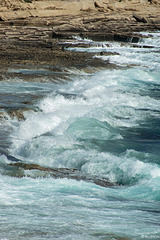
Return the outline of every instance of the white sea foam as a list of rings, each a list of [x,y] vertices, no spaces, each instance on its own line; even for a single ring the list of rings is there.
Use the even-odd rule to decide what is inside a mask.
[[[159,32],[151,34],[150,34],[144,32],[140,33],[144,36],[137,44],[127,43],[126,44],[119,42],[102,42],[101,45],[97,43],[92,41],[92,45],[88,48],[84,47],[71,47],[67,49],[73,51],[85,52],[89,52],[98,53],[97,58],[101,58],[106,61],[106,60],[117,65],[122,66],[134,65],[138,66],[140,65],[144,67],[149,67],[153,69],[155,68],[159,68],[160,66],[160,58],[159,54],[160,42],[159,37],[160,33]],[[105,53],[105,52],[114,53],[113,55],[109,54],[108,56],[101,56],[98,54],[102,52]],[[84,40],[83,40],[83,43],[86,43],[90,41]],[[79,39],[79,41],[82,40],[83,39]],[[152,54],[149,53],[152,52]],[[151,36],[153,37],[148,37]]]
[[[77,95],[73,98],[68,98],[58,93],[54,92],[40,101],[38,105],[41,112],[33,113],[23,122],[21,122],[19,127],[15,128],[14,142],[13,147],[13,153],[26,158],[31,162],[36,162],[43,165],[54,167],[60,167],[81,168],[88,161],[89,151],[83,150],[85,143],[80,142],[85,140],[90,141],[93,139],[96,141],[123,140],[123,137],[117,128],[124,127],[131,128],[139,126],[139,122],[142,122],[150,116],[156,116],[156,111],[160,111],[160,107],[159,100],[144,95],[140,95],[140,86],[149,82],[154,82],[155,79],[147,72],[143,70],[127,69],[129,70],[109,70],[101,71],[92,76],[86,76],[81,80],[75,79],[75,82],[66,84],[66,93],[74,94],[76,90]],[[87,148],[93,148],[102,149],[99,145],[88,143]],[[102,170],[108,157],[107,155],[101,163]],[[119,181],[115,177],[111,176],[112,170],[108,170],[110,171],[109,179]],[[96,159],[97,152],[95,152],[90,164]],[[65,93],[64,86],[58,91]],[[142,114],[141,109],[147,109]],[[121,158],[117,163],[121,165]],[[127,167],[123,174],[128,172]],[[96,174],[93,170],[90,174]],[[98,169],[97,164],[94,169]]]
[[[44,92],[46,95],[36,106],[39,111],[29,113],[24,121],[19,122],[15,119],[10,119],[10,124],[15,132],[10,136],[13,143],[9,153],[27,163],[35,163],[49,167],[75,168],[80,170],[88,176],[93,176],[122,184],[121,186],[110,188],[105,188],[92,183],[70,179],[54,179],[46,174],[39,174],[35,171],[25,171],[26,176],[20,179],[12,176],[17,170],[8,165],[9,161],[6,156],[0,156],[0,164],[1,168],[0,175],[0,206],[1,224],[0,233],[1,239],[24,240],[55,239],[70,239],[91,240],[130,238],[128,239],[142,240],[159,239],[160,235],[159,224],[159,195],[160,170],[159,163],[159,114],[160,110],[159,87],[159,71],[156,65],[159,59],[154,49],[134,49],[128,45],[123,47],[118,43],[108,46],[105,51],[111,50],[120,54],[116,61],[125,64],[135,61],[139,66],[126,69],[103,70],[93,74],[79,74],[70,82],[63,85],[46,86],[46,91],[40,86],[32,86],[32,93],[37,91]],[[29,93],[31,85],[19,83],[12,91]],[[4,88],[1,90],[10,92],[12,88],[7,88],[8,83],[0,84]],[[105,46],[99,47],[94,51],[101,51]],[[150,65],[155,58],[155,68]],[[147,64],[148,60],[148,69],[141,67]],[[18,169],[22,175],[23,170]],[[115,57],[110,56],[110,61]]]

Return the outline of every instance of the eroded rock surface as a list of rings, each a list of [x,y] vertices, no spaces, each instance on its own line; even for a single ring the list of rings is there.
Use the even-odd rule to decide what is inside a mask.
[[[137,32],[146,31],[154,31],[160,29],[160,16],[159,12],[160,6],[160,0],[120,0],[82,0],[78,1],[72,0],[57,1],[35,0],[0,0],[0,81],[6,80],[13,81],[32,81],[62,83],[66,80],[70,80],[75,69],[82,70],[88,73],[91,73],[98,69],[118,67],[100,58],[95,58],[93,53],[69,51],[70,42],[78,36],[82,38],[90,38],[96,41],[101,41],[112,40],[124,42],[129,41],[136,44],[142,36]],[[2,120],[6,117],[4,113],[4,108],[8,115],[13,118],[16,117],[20,120],[24,120],[23,112],[32,108],[33,101],[29,100],[22,100],[16,109],[13,109],[10,102],[8,104],[8,95],[1,93],[0,98],[1,102],[0,109]],[[76,47],[86,47],[81,43],[77,43]],[[105,52],[106,55],[114,53]],[[26,68],[25,74],[22,70]]]
[[[126,41],[131,41],[136,42],[140,39],[140,34],[135,34],[135,32],[146,31],[154,31],[160,29],[160,16],[159,12],[160,4],[160,0],[149,1],[147,0],[124,0],[120,1],[116,0],[83,0],[77,1],[73,0],[67,1],[25,0],[0,0],[0,80],[13,79],[17,74],[7,72],[9,67],[17,67],[28,68],[30,65],[33,68],[42,67],[46,65],[52,66],[52,71],[61,72],[67,67],[86,69],[86,65],[93,68],[102,66],[107,67],[113,67],[99,59],[93,58],[91,54],[66,51],[62,45],[68,40],[70,40],[75,36],[87,37],[97,41],[107,40]],[[30,81],[46,81],[44,77],[33,78],[32,75],[22,75],[18,74],[21,80]],[[56,75],[54,79],[56,80]]]

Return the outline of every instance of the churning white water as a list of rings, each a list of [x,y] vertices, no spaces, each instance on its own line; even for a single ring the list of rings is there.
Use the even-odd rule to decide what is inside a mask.
[[[118,185],[114,187],[105,188],[94,183],[65,178],[61,179],[53,179],[48,173],[44,173],[37,170],[21,170],[26,177],[20,178],[13,177],[10,168],[7,164],[11,162],[4,154],[0,156],[1,173],[0,178],[0,220],[1,224],[0,235],[0,240],[30,239],[34,240],[51,239],[71,240],[108,239],[130,239],[143,240],[160,239],[160,124],[160,46],[159,33],[155,33],[149,38],[145,38],[134,47],[131,43],[125,44],[110,42],[88,48],[74,48],[70,50],[95,52],[95,56],[116,64],[118,68],[100,70],[92,74],[79,73],[69,82],[63,85],[28,83],[15,83],[11,91],[17,94],[34,94],[45,95],[35,105],[36,111],[27,112],[25,121],[19,121],[15,118],[9,120],[6,124],[12,128],[10,154],[26,163],[35,163],[45,167],[78,169],[87,176],[91,176],[105,178]],[[1,92],[8,92],[12,83],[1,83]],[[99,56],[98,52],[114,52],[113,55]]]

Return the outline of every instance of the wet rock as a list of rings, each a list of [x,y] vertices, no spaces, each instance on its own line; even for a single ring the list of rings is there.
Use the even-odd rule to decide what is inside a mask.
[[[21,121],[25,120],[24,113],[24,111],[27,111],[29,109],[10,109],[7,111],[8,115],[12,118],[16,118],[15,117],[20,121]]]
[[[9,161],[20,162],[20,159],[17,158],[9,154],[5,154],[7,158]]]
[[[8,150],[11,144],[10,133],[11,135],[12,129],[10,126],[6,125],[5,124],[4,119],[5,121],[4,117],[2,120],[0,116],[0,121],[2,122],[3,120],[3,124],[0,124],[0,155],[3,154],[5,155],[8,154]]]
[[[53,39],[54,38],[62,38],[64,36],[62,34],[56,33],[54,30],[51,35]]]
[[[58,90],[57,94],[62,96],[67,99],[75,99],[80,98],[84,100],[86,100],[86,97],[82,95],[78,94],[69,93],[63,92],[59,92]]]
[[[53,168],[49,168],[41,166],[37,164],[29,164],[20,162],[16,162],[16,163],[9,164],[9,166],[16,167],[19,172],[19,167],[20,169],[29,170],[37,170],[45,172],[48,172],[51,177],[56,178],[63,178],[74,179],[78,181],[82,180],[85,181],[94,183],[103,187],[113,187],[117,185],[114,183],[109,182],[107,179],[103,178],[99,178],[96,176],[91,176],[87,175],[76,169],[62,168],[56,168],[58,169]]]

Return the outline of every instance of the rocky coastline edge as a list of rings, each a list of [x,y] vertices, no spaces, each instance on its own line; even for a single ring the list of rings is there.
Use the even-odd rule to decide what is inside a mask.
[[[4,81],[8,80],[13,82],[16,77],[22,81],[43,81],[41,82],[51,81],[60,83],[59,74],[65,72],[70,68],[75,69],[81,69],[84,71],[93,71],[98,68],[110,68],[117,67],[108,62],[103,61],[99,58],[93,58],[93,53],[72,52],[68,50],[70,43],[75,37],[88,38],[98,41],[114,40],[115,41],[137,43],[142,36],[142,32],[148,31],[160,31],[160,17],[159,13],[160,5],[160,0],[129,0],[121,0],[117,1],[103,0],[94,1],[90,0],[86,1],[58,1],[14,0],[0,0],[0,80]],[[34,169],[41,171],[49,172],[54,177],[65,177],[92,182],[105,187],[115,186],[115,184],[110,183],[105,179],[95,179],[94,177],[86,176],[76,170],[60,169],[62,170],[44,168],[38,165],[25,165],[20,162],[11,166],[15,168],[31,170]],[[25,75],[20,71],[12,71],[22,69],[40,69],[45,68],[46,64],[48,70],[54,72],[54,79],[40,77],[30,73]],[[23,121],[24,117],[23,112],[32,109],[32,101],[25,102],[22,108],[14,109],[9,108],[5,109],[12,118],[17,117],[19,121]],[[0,120],[6,117],[1,105],[2,113],[0,110]],[[67,79],[67,75],[63,74],[63,80]]]
[[[74,0],[59,1],[29,0],[0,0],[0,80],[10,80],[17,76],[17,72],[9,71],[7,69],[16,69],[41,68],[46,65],[51,66],[52,72],[61,72],[70,67],[87,70],[87,66],[93,69],[99,67],[113,67],[112,64],[106,63],[97,58],[93,58],[93,54],[66,51],[69,45],[68,41],[72,40],[76,36],[83,38],[89,38],[98,41],[113,40],[123,42],[129,41],[133,43],[138,42],[141,37],[141,32],[150,31],[160,31],[160,0],[101,0],[82,0],[78,1]],[[33,79],[32,74],[23,76],[18,75],[23,81],[47,81],[40,78]]]

